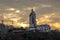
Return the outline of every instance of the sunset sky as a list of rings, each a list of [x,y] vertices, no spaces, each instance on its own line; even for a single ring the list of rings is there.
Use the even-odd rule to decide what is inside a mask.
[[[10,25],[11,25],[11,24],[13,20],[13,25],[16,26],[20,26],[18,27],[22,26],[25,27],[23,26],[28,26],[29,24],[29,15],[31,12],[32,7],[33,8],[36,14],[37,18],[36,17],[37,25],[38,25],[42,24],[47,23],[50,25],[51,25],[52,28],[55,28],[60,29],[60,0],[0,0],[0,20],[2,20],[3,19],[5,24]]]

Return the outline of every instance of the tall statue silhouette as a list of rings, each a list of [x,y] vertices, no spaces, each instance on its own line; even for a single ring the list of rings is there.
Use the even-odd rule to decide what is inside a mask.
[[[30,14],[29,17],[29,23],[31,28],[36,28],[36,15],[33,9],[32,9]]]

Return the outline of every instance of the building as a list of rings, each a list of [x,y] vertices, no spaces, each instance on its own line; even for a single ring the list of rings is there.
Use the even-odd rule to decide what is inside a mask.
[[[30,23],[28,30],[27,28],[28,31],[32,30],[35,31],[36,29],[36,15],[34,11],[33,10],[32,8],[30,15],[29,16],[29,25]]]
[[[29,29],[28,27],[27,31],[31,31],[31,30],[35,32],[37,30],[41,32],[50,32],[50,28],[51,29],[49,25],[48,24],[38,25],[37,27],[36,22],[36,15],[34,11],[33,12],[33,8],[29,16]]]
[[[29,21],[30,27],[35,28],[36,28],[36,15],[34,11],[33,12],[33,8],[29,16]]]
[[[49,25],[47,24],[41,24],[43,25],[38,25],[37,27],[37,31],[38,30],[41,32],[50,32],[51,29]]]
[[[0,36],[2,39],[5,35],[7,31],[6,26],[4,24],[0,24]]]
[[[8,32],[8,31],[11,27],[12,26],[8,26],[3,23],[4,22],[3,19],[1,24],[0,22],[0,36],[1,38],[5,37],[5,36]]]

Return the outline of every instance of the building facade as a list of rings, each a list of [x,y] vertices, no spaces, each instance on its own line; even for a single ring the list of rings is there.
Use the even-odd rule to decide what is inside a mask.
[[[49,25],[47,24],[41,24],[43,25],[38,25],[37,27],[37,31],[38,30],[41,32],[50,32],[51,29]]]
[[[45,24],[37,26],[36,23],[36,15],[34,11],[33,12],[33,8],[29,16],[29,29],[28,27],[27,31],[31,31],[31,30],[35,32],[37,30],[41,32],[50,32],[50,26],[47,24]]]

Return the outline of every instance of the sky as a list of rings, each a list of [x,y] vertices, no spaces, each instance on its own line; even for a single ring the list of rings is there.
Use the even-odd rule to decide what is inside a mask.
[[[0,20],[2,20],[3,18],[5,24],[7,24],[7,25],[12,25],[12,21],[13,21],[13,24],[14,26],[19,26],[20,27],[20,26],[23,26],[24,27],[24,26],[28,26],[29,25],[29,14],[31,13],[31,9],[33,9],[35,11],[36,14],[36,21],[37,21],[37,25],[41,25],[41,24],[44,24],[47,23],[47,24],[51,25],[52,28],[57,28],[57,29],[60,29],[60,0],[0,0]],[[23,25],[25,25],[23,26]]]

